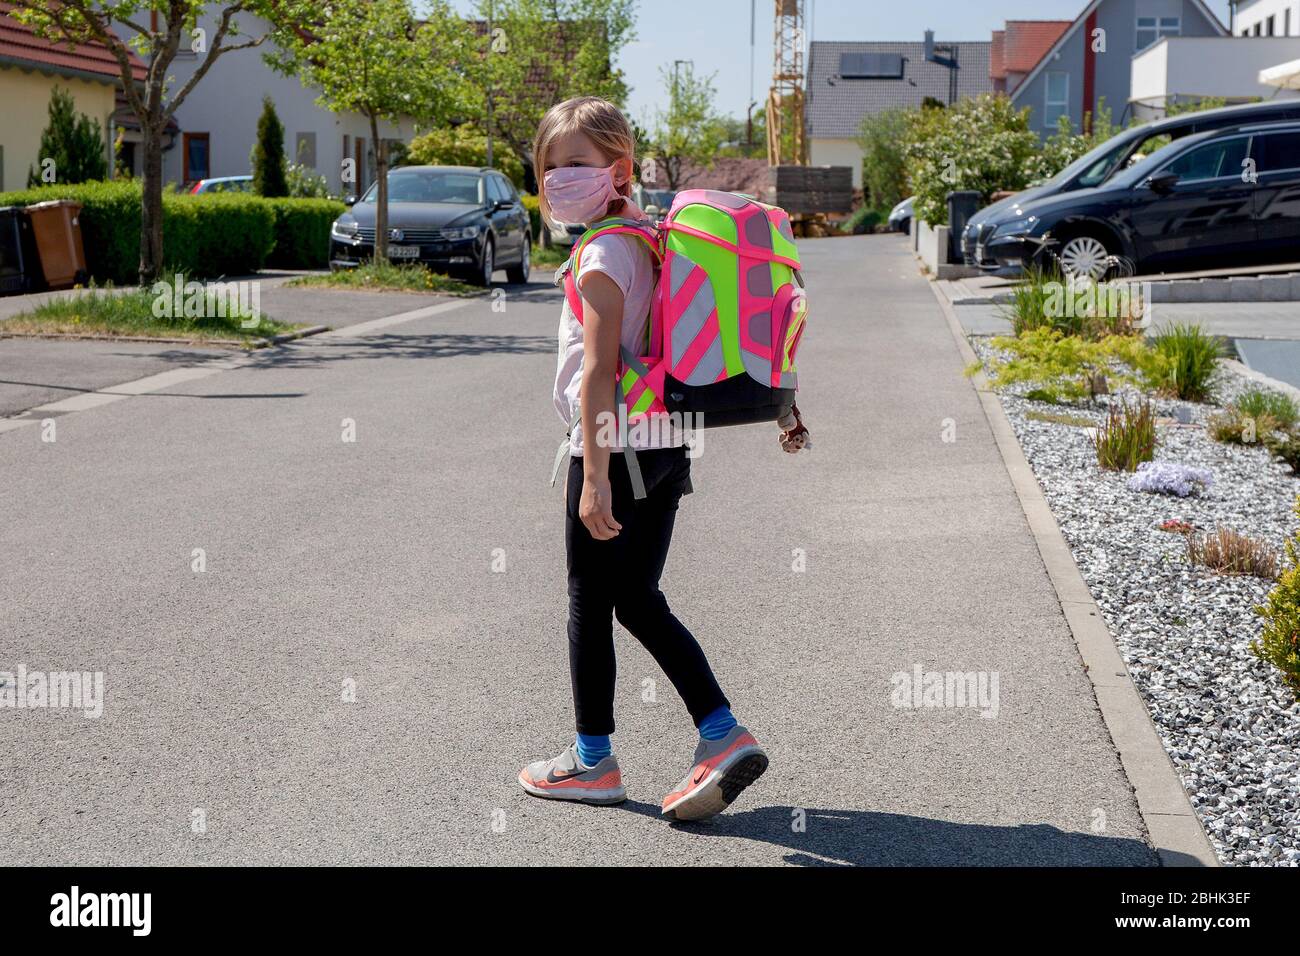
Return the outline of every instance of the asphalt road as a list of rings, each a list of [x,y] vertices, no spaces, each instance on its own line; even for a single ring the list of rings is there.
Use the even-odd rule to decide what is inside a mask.
[[[989,429],[939,308],[900,239],[864,237],[803,243],[813,315],[801,356],[802,404],[816,449],[788,458],[764,426],[708,432],[664,579],[670,602],[701,640],[737,713],[771,753],[770,771],[724,815],[707,824],[668,825],[657,817],[659,799],[686,771],[696,736],[677,696],[639,644],[620,631],[616,747],[631,800],[620,808],[590,808],[529,799],[514,782],[521,764],[556,752],[573,737],[566,654],[562,495],[544,483],[562,427],[550,406],[559,295],[542,283],[389,326],[361,325],[256,355],[245,365],[152,393],[57,417],[53,443],[37,423],[0,434],[0,671],[103,671],[107,695],[98,720],[67,709],[0,709],[0,837],[8,863],[902,864],[1154,864],[1132,796]],[[998,674],[996,717],[968,707],[893,707],[891,676],[914,669]],[[349,303],[328,292],[301,292],[300,312],[342,326]],[[389,313],[443,301],[396,296]]]

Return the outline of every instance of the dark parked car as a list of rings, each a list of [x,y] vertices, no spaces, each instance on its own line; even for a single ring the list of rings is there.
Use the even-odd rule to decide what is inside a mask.
[[[1300,119],[1300,99],[1234,106],[1181,115],[1126,129],[1089,152],[1044,183],[987,206],[969,220],[962,236],[962,248],[966,264],[994,270],[998,265],[991,259],[976,261],[976,247],[982,242],[987,243],[991,235],[989,223],[1013,204],[1021,205],[1050,196],[1099,186],[1163,143],[1165,137],[1175,140],[1196,133],[1248,124]]]
[[[530,218],[511,182],[491,168],[440,166],[411,166],[390,170],[388,177],[388,258],[395,262],[420,262],[435,270],[461,276],[479,285],[488,285],[496,268],[505,267],[510,282],[527,282],[531,268]],[[352,268],[374,255],[377,184],[373,184],[331,227],[330,269]]]
[[[1046,265],[1051,259],[1043,244],[1053,249],[1066,273],[1100,278],[1110,271],[1116,256],[1129,261],[1137,273],[1258,264],[1296,259],[1300,248],[1300,122],[1251,125],[1194,134],[1175,141],[1097,187],[1010,205],[988,223],[989,233],[978,249],[980,257],[994,260],[1000,266]]]

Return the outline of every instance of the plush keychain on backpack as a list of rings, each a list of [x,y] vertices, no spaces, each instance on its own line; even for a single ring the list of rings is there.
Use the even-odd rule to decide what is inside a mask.
[[[779,437],[782,449],[787,453],[794,454],[803,449],[811,449],[811,435],[803,423],[797,405],[792,404],[790,413],[778,420],[777,424],[782,429],[782,433]]]

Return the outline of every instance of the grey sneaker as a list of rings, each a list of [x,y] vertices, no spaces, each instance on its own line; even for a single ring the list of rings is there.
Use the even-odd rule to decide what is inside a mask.
[[[556,757],[532,763],[519,772],[518,780],[524,790],[534,796],[550,799],[570,800],[598,805],[616,804],[626,800],[626,792],[622,784],[620,767],[612,753],[592,768],[584,768],[579,762],[575,745],[571,745]]]
[[[734,801],[738,795],[767,770],[769,758],[745,727],[737,725],[724,738],[714,741],[700,740],[695,752],[692,768],[678,786],[663,799],[662,815],[675,821],[700,820],[718,814]]]

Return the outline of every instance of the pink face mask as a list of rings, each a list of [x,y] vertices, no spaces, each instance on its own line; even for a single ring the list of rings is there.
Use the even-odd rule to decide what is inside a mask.
[[[610,202],[620,197],[613,183],[613,172],[617,163],[605,168],[581,167],[560,167],[547,172],[544,177],[544,185],[546,196],[553,218],[560,222],[585,224],[602,217]]]

